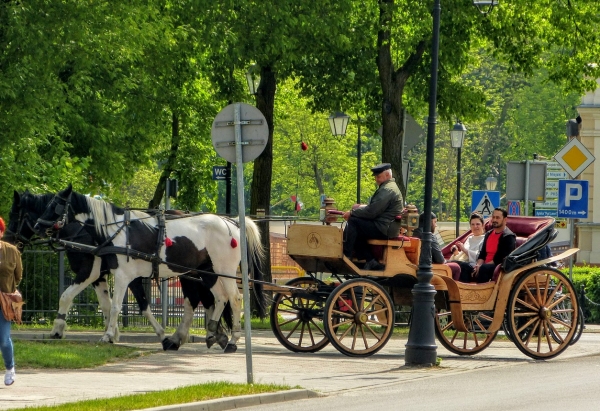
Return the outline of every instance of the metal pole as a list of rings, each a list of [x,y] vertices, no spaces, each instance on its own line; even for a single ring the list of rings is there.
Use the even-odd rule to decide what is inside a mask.
[[[412,290],[413,296],[413,316],[411,323],[408,340],[405,352],[405,365],[435,365],[437,357],[437,347],[435,343],[434,330],[435,312],[434,299],[436,291],[431,282],[433,275],[432,269],[431,244],[432,240],[431,225],[432,196],[433,192],[434,155],[436,119],[436,103],[439,45],[440,13],[440,0],[435,0],[433,11],[433,28],[431,74],[429,96],[429,108],[427,142],[424,205],[424,224],[419,265],[417,273],[417,283]]]
[[[241,269],[243,288],[244,310],[244,323],[247,373],[247,384],[253,384],[252,356],[251,339],[250,303],[250,299],[248,275],[247,249],[246,240],[245,213],[244,187],[243,172],[243,160],[241,130],[241,104],[236,102],[234,110],[236,161],[236,168],[238,204],[238,210],[240,226],[240,237]]]
[[[570,219],[569,224],[569,249],[572,249],[574,246],[574,229],[575,221],[574,219]],[[569,278],[572,282],[573,261],[573,256],[572,254],[569,258]]]
[[[360,196],[361,190],[361,154],[362,156],[361,149],[362,146],[361,141],[361,134],[360,117],[358,117],[358,127],[357,150],[357,199],[356,203],[359,204],[361,203],[361,194]]]
[[[225,203],[226,201],[225,209],[225,213],[229,215],[230,213],[231,215],[231,189],[232,185],[231,180],[231,163],[227,161],[226,170],[226,174],[227,172],[226,179],[226,196]]]
[[[461,177],[461,152],[462,148],[458,146],[457,153],[457,192],[456,215],[456,237],[459,237],[460,233],[460,218],[461,214],[460,205],[460,199]]]
[[[530,161],[526,159],[525,182],[525,216],[529,216],[529,184],[530,176],[529,178],[530,172]]]
[[[168,327],[168,280],[163,280],[165,281],[161,281],[161,303],[162,319],[162,323],[163,327]],[[168,177],[166,180],[165,192],[166,190],[165,201],[165,210],[170,210],[170,180]]]

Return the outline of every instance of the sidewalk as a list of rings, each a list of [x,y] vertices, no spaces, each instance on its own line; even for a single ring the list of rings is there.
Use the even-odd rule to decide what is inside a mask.
[[[292,353],[281,346],[270,331],[253,331],[252,344],[252,358],[254,382],[286,384],[303,388],[291,392],[226,399],[200,403],[202,407],[186,407],[187,411],[198,410],[232,409],[256,404],[332,394],[348,390],[380,386],[405,381],[473,371],[484,368],[513,366],[533,361],[518,350],[511,342],[497,340],[479,355],[460,357],[447,351],[438,343],[437,355],[443,359],[440,367],[424,368],[404,367],[405,338],[393,337],[379,353],[367,358],[353,358],[344,356],[328,345],[321,352],[310,354]],[[203,342],[188,343],[176,352],[164,352],[153,334],[131,334],[123,334],[120,343],[156,351],[156,353],[121,363],[110,364],[92,369],[76,370],[55,370],[19,369],[17,363],[17,380],[12,387],[0,386],[0,410],[37,405],[51,405],[95,398],[105,398],[128,394],[148,392],[213,381],[247,382],[245,346],[241,341],[237,353],[225,355],[217,348],[208,350]],[[589,326],[580,341],[569,348],[553,361],[563,361],[572,358],[600,353],[600,326]],[[100,333],[70,332],[67,338],[99,341]],[[13,339],[27,339],[42,338],[43,332],[13,332]],[[160,409],[181,410],[180,405]],[[194,341],[203,341],[202,337],[196,337]]]

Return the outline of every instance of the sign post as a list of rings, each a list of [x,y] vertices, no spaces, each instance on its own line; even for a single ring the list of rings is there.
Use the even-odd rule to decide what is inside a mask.
[[[260,155],[265,148],[268,138],[268,126],[265,118],[257,108],[243,103],[235,103],[225,107],[222,111],[217,114],[213,123],[211,134],[213,145],[218,154],[231,163],[236,162],[236,171],[238,195],[238,208],[240,231],[241,272],[242,276],[244,307],[244,320],[247,374],[247,383],[253,383],[251,336],[250,301],[246,236],[244,187],[243,172],[243,163],[251,161]],[[243,135],[241,126],[245,126]]]

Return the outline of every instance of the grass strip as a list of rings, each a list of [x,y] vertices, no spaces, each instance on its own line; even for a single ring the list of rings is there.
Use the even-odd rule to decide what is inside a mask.
[[[163,406],[188,403],[237,396],[274,392],[292,389],[291,387],[283,385],[259,384],[242,384],[226,382],[210,382],[204,384],[182,387],[174,389],[158,391],[144,394],[135,394],[103,399],[88,400],[51,406],[26,407],[28,411],[52,411],[56,410],[67,411],[124,411]]]
[[[101,344],[89,342],[60,340],[37,340],[33,341],[19,340],[13,340],[16,364],[21,368],[77,369],[95,367],[111,362],[136,358],[149,352],[132,347],[112,344]]]

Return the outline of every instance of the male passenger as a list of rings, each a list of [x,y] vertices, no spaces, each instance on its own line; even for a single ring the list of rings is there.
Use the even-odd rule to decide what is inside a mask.
[[[483,242],[482,247],[472,273],[472,277],[476,278],[478,283],[483,283],[488,282],[492,279],[495,268],[498,264],[502,264],[504,260],[516,247],[516,235],[506,226],[507,212],[504,208],[496,207],[492,214],[492,229],[486,233]]]
[[[343,218],[348,222],[344,231],[343,254],[350,259],[355,249],[358,258],[363,258],[367,261],[363,270],[383,270],[384,266],[375,259],[369,245],[367,243],[367,239],[385,239],[398,237],[401,224],[394,219],[399,216],[403,208],[403,199],[395,180],[392,176],[391,164],[384,163],[371,168],[372,173],[378,186],[368,205],[362,206],[355,205],[352,210],[344,213]]]

